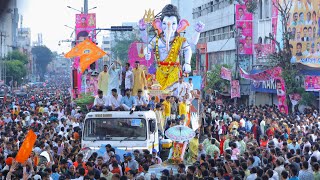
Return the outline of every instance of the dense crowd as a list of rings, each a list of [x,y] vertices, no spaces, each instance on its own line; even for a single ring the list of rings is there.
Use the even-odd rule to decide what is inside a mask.
[[[190,140],[184,161],[176,165],[177,170],[163,168],[160,178],[149,169],[154,165],[160,165],[167,159],[160,159],[162,152],[144,150],[142,151],[137,150],[125,153],[123,162],[116,152],[115,148],[108,144],[104,155],[93,154],[89,157],[81,153],[81,132],[85,115],[70,98],[69,91],[69,84],[60,78],[50,81],[46,87],[33,87],[26,90],[27,95],[22,97],[14,96],[10,102],[1,108],[0,133],[0,166],[2,179],[32,179],[36,180],[93,179],[107,180],[144,179],[206,179],[221,180],[225,179],[268,180],[294,180],[298,179],[309,180],[320,180],[319,166],[320,160],[320,141],[319,134],[320,118],[317,111],[307,110],[303,113],[296,113],[288,116],[280,113],[275,106],[250,106],[216,105],[214,95],[208,94],[202,101],[200,118],[202,127],[197,131],[197,136]],[[162,136],[166,129],[178,124],[186,124],[188,108],[192,100],[191,85],[193,80],[189,80],[189,84],[180,80],[172,90],[174,95],[165,98],[156,103],[155,97],[151,97],[142,90],[138,90],[137,96],[131,96],[131,90],[127,90],[125,95],[121,99],[116,89],[112,89],[112,94],[106,97],[100,90],[92,108],[98,110],[154,110],[156,114],[159,130]],[[31,128],[38,136],[29,160],[22,164],[15,161],[15,157],[24,140],[27,133]],[[124,109],[124,105],[130,108]]]

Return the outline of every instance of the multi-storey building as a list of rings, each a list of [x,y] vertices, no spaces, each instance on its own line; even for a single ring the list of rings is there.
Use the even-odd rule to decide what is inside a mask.
[[[5,78],[5,71],[4,67],[2,60],[7,54],[9,52],[17,48],[17,38],[19,17],[17,5],[17,0],[10,0],[6,8],[1,10],[2,14],[0,18],[0,58],[1,62],[0,67],[0,80],[4,80]]]
[[[199,42],[197,47],[198,58],[200,62],[198,65],[198,69],[203,73],[204,77],[206,72],[211,70],[216,64],[227,64],[231,65],[234,72],[239,70],[239,66],[248,72],[255,73],[267,68],[270,61],[267,56],[259,57],[259,58],[254,55],[237,55],[237,31],[235,19],[235,11],[236,1],[233,2],[229,0],[197,0],[193,2],[193,22],[202,21],[206,24],[204,31],[201,33]],[[241,96],[245,103],[250,104],[276,104],[277,102],[275,87],[273,81],[252,85],[254,84],[242,79],[240,82],[241,86]],[[259,0],[257,9],[253,16],[253,44],[270,44],[270,41],[266,38],[272,31],[272,5],[271,0]],[[233,78],[239,79],[239,76],[234,76]],[[222,93],[228,95],[229,93]]]

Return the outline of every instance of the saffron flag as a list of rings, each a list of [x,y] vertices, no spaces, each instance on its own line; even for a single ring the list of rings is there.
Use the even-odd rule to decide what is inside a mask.
[[[66,58],[80,57],[80,66],[81,72],[84,72],[87,67],[91,64],[98,60],[100,58],[107,54],[105,52],[88,39],[87,39],[82,42],[78,44],[65,55]]]
[[[24,163],[29,157],[32,151],[32,150],[37,138],[36,134],[31,130],[30,129],[26,137],[15,158],[17,162]]]

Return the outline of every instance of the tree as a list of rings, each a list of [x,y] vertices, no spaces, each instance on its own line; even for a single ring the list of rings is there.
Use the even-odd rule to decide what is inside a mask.
[[[35,58],[35,62],[37,67],[37,69],[36,69],[40,76],[41,81],[43,80],[45,72],[46,72],[47,66],[52,60],[53,58],[53,54],[50,49],[45,46],[36,46],[34,47],[33,47],[31,52]]]
[[[138,41],[137,35],[134,33],[127,33],[121,32],[119,33],[115,32],[115,38],[113,42],[115,43],[115,45],[111,47],[111,48],[112,57],[115,59],[119,58],[122,62],[122,63],[126,63],[128,59],[128,51],[131,43],[135,42],[133,41]]]
[[[14,50],[10,52],[9,52],[6,57],[7,60],[17,60],[21,61],[24,64],[28,64],[29,60],[28,62],[28,57],[27,55],[23,53],[18,50]]]
[[[193,53],[191,59],[191,67],[192,71],[195,70],[196,70],[196,53]]]
[[[19,60],[10,60],[5,62],[6,68],[7,69],[6,72],[7,72],[6,75],[8,77],[12,77],[12,79],[6,79],[9,81],[13,80],[14,81],[18,81],[16,82],[20,83],[22,82],[22,78],[26,76],[27,72],[25,65],[24,63]]]
[[[213,69],[209,72],[207,74],[207,88],[211,88],[220,92],[222,92],[223,91],[225,87],[230,85],[230,82],[227,80],[222,79],[220,76],[221,68],[224,67],[230,69],[231,69],[231,67],[230,65],[222,64],[216,64]]]

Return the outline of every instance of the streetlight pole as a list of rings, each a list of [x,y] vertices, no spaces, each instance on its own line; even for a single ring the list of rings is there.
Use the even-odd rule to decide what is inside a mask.
[[[236,38],[235,36],[236,44],[236,60],[235,75],[235,80],[238,80],[238,74],[239,58],[239,32],[237,28],[236,30]],[[234,97],[234,106],[238,105],[237,104],[237,97]],[[239,87],[240,85],[240,80],[239,82]],[[231,81],[231,85],[232,87],[232,83]]]
[[[84,14],[88,14],[88,0],[84,0]]]

